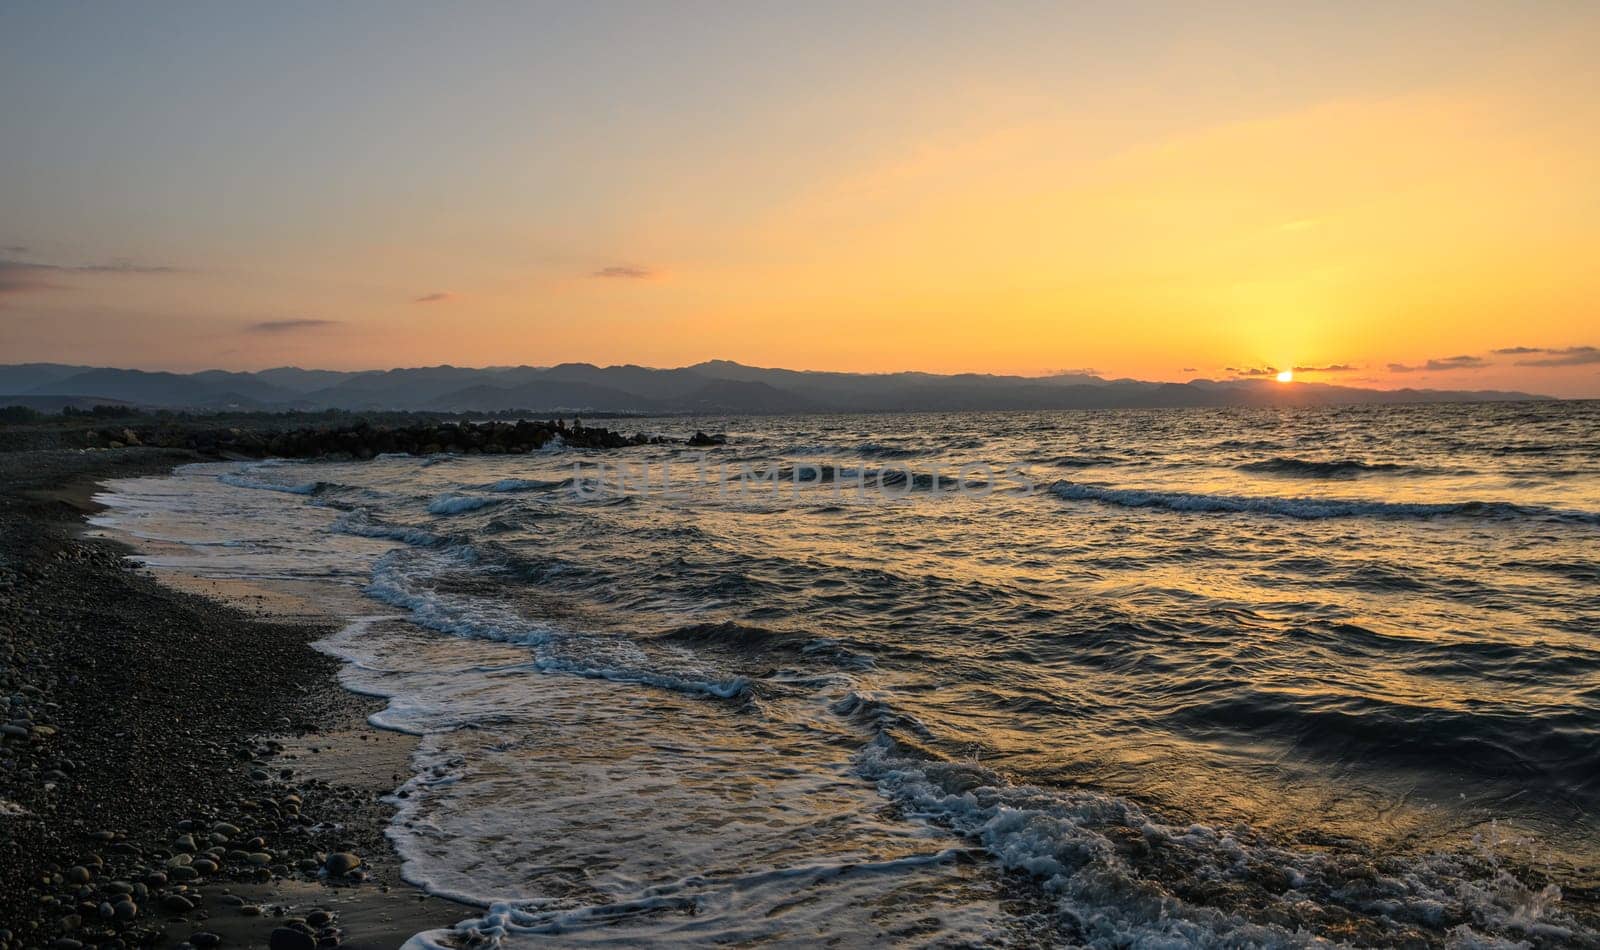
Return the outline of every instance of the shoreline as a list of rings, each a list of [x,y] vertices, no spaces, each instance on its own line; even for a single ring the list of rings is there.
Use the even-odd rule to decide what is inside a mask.
[[[476,910],[405,884],[386,830],[395,809],[383,800],[408,778],[415,739],[375,728],[366,720],[384,701],[351,693],[337,679],[342,662],[312,645],[337,631],[340,622],[294,594],[247,582],[223,583],[130,565],[125,542],[90,535],[95,496],[108,479],[161,474],[204,457],[187,451],[127,448],[106,451],[0,452],[0,700],[9,703],[0,751],[0,826],[13,846],[0,859],[0,948],[81,945],[395,948],[419,932],[448,928]],[[349,861],[340,854],[358,855],[359,867],[335,880],[328,872]]]

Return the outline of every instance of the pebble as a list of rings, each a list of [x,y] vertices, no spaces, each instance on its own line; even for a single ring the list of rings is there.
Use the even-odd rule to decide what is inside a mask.
[[[350,852],[337,852],[328,856],[325,868],[330,876],[338,877],[343,876],[361,865],[362,861],[360,857]]]
[[[218,935],[214,933],[205,931],[199,931],[190,935],[188,939],[189,943],[198,948],[216,947],[222,942],[222,938]]]
[[[194,910],[194,904],[184,897],[177,894],[169,894],[162,897],[162,906],[164,910],[176,914],[184,914]]]

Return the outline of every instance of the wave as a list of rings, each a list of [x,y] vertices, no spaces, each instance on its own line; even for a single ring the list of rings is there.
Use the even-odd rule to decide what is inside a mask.
[[[603,645],[600,640],[590,640],[531,621],[511,609],[483,599],[462,600],[413,586],[414,575],[393,554],[379,558],[365,592],[372,599],[410,611],[410,621],[428,629],[455,636],[539,648],[553,643],[557,638],[598,648]],[[612,663],[602,654],[576,657],[551,655],[537,649],[529,669],[617,682],[652,686],[686,694],[722,699],[745,698],[752,691],[749,679],[742,676],[714,679]]]
[[[272,491],[307,496],[316,494],[330,487],[329,483],[318,481],[299,484],[291,484],[275,483],[253,478],[243,472],[226,472],[218,476],[219,481],[230,486],[255,490]]]
[[[332,532],[349,535],[394,540],[421,547],[434,547],[443,544],[445,539],[439,535],[422,528],[373,521],[366,509],[356,509],[336,519],[330,527]]]
[[[886,459],[915,457],[924,454],[925,450],[921,448],[888,444],[868,442],[857,447],[856,452],[863,457],[870,458],[882,458]]]
[[[1121,456],[1098,454],[1073,454],[1053,458],[1049,461],[1056,467],[1063,468],[1079,468],[1118,465],[1129,461]]]
[[[711,623],[698,623],[675,627],[655,635],[656,640],[712,649],[719,649],[742,655],[759,655],[769,653],[780,653],[792,656],[813,658],[833,665],[857,669],[872,669],[876,663],[869,654],[857,651],[836,638],[814,636],[804,632],[777,630],[728,621]]]
[[[436,498],[426,507],[429,513],[439,515],[457,514],[476,510],[501,503],[500,499],[454,494],[446,494]]]
[[[1173,825],[1159,821],[1130,800],[1091,790],[1014,785],[979,765],[907,757],[892,740],[880,736],[857,755],[856,770],[909,815],[977,840],[1003,868],[1033,877],[1055,901],[1059,922],[1078,946],[1326,946],[1314,933],[1337,931],[1349,925],[1354,911],[1364,932],[1346,935],[1357,945],[1394,942],[1422,931],[1451,938],[1459,945],[1505,945],[1485,935],[1560,942],[1600,937],[1560,913],[1561,891],[1552,884],[1535,890],[1502,866],[1492,852],[1365,857],[1277,845],[1244,826]],[[1230,905],[1213,903],[1220,882],[1234,895]],[[1293,932],[1272,920],[1296,920]]]
[[[1245,513],[1274,515],[1306,520],[1358,517],[1418,519],[1452,516],[1511,520],[1530,519],[1600,526],[1600,513],[1563,510],[1501,502],[1414,503],[1262,496],[1241,496],[1119,488],[1062,481],[1052,483],[1049,490],[1063,500],[1088,500],[1128,508],[1155,508],[1188,513]]]
[[[572,479],[552,480],[529,479],[519,478],[507,478],[486,485],[480,486],[480,490],[500,493],[549,490],[569,486]]]
[[[700,679],[623,667],[611,667],[578,660],[542,656],[534,662],[534,667],[542,672],[566,674],[621,683],[651,686],[686,694],[727,700],[747,697],[753,688],[748,677],[738,676],[721,679]]]
[[[852,446],[823,443],[795,443],[778,448],[776,454],[787,458],[813,458],[819,461],[846,456],[881,459],[913,458],[928,453],[928,448],[873,442],[866,442]]]
[[[1369,473],[1405,471],[1408,467],[1393,463],[1374,463],[1353,459],[1315,460],[1284,456],[1276,456],[1268,459],[1244,463],[1237,466],[1237,470],[1309,478],[1346,478]]]

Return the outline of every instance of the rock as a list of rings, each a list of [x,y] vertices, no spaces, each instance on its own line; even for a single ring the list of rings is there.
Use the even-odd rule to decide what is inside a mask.
[[[301,931],[287,927],[279,927],[272,931],[269,938],[269,950],[316,950],[317,945],[312,936]]]
[[[126,900],[116,903],[113,908],[116,919],[123,921],[129,921],[134,919],[138,913],[138,906],[131,900]]]
[[[360,857],[350,852],[339,852],[329,855],[324,868],[331,877],[341,877],[349,873],[361,865],[362,861]]]
[[[697,430],[695,434],[686,441],[689,446],[702,447],[718,446],[727,444],[727,439],[725,435],[708,435],[702,431]]]
[[[213,860],[206,858],[201,858],[193,861],[190,867],[199,874],[204,875],[211,875],[216,873],[219,869],[219,865]]]
[[[194,909],[194,904],[184,897],[177,894],[167,894],[162,897],[161,902],[162,909],[172,914],[186,914]]]
[[[312,926],[320,928],[324,927],[333,922],[334,916],[331,912],[325,909],[316,909],[306,915],[306,922]]]
[[[64,878],[68,883],[77,884],[86,884],[91,880],[92,876],[91,872],[85,867],[81,866],[75,866],[68,869],[64,874]]]
[[[200,931],[192,934],[188,937],[188,942],[195,947],[200,948],[215,947],[222,943],[222,937],[214,933],[205,931]]]

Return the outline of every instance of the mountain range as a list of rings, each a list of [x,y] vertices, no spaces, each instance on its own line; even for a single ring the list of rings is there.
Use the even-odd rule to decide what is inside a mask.
[[[1414,389],[1378,390],[1310,382],[1286,384],[1261,379],[1197,380],[1172,384],[1071,373],[1044,377],[906,372],[870,374],[758,368],[720,359],[674,369],[568,363],[553,366],[469,368],[442,366],[349,372],[286,367],[254,372],[205,371],[187,374],[45,363],[0,365],[0,405],[20,404],[43,408],[101,403],[188,410],[409,410],[454,412],[518,410],[541,413],[660,413],[757,414],[825,412],[1328,405],[1410,402],[1523,400],[1549,398],[1516,392]]]

